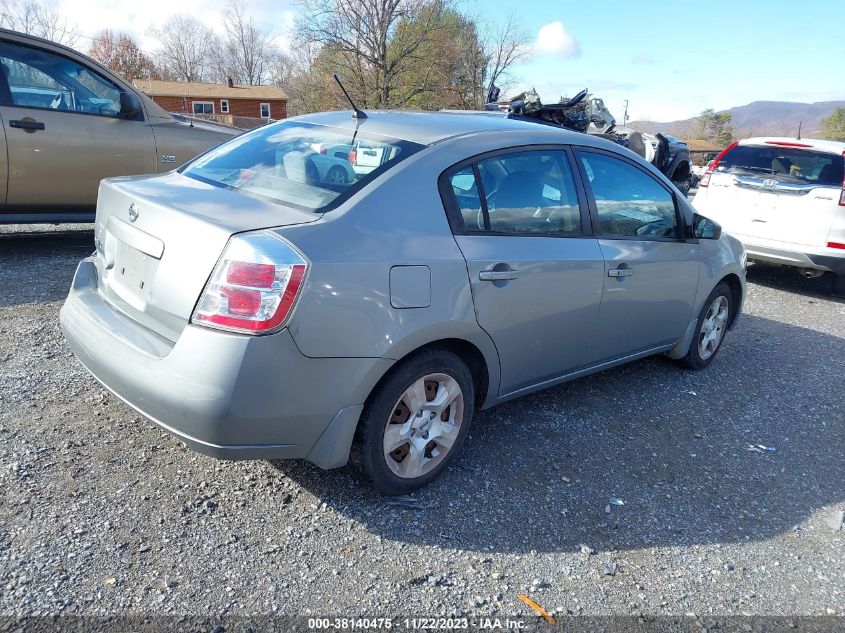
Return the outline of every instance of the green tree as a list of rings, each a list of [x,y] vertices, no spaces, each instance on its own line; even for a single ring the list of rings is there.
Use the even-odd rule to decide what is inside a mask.
[[[702,112],[698,118],[699,136],[703,139],[709,140],[721,145],[726,145],[730,143],[733,137],[732,122],[732,117],[730,113],[718,113],[711,109],[707,109]]]
[[[838,107],[828,116],[821,119],[821,129],[823,138],[835,141],[845,142],[845,107]]]

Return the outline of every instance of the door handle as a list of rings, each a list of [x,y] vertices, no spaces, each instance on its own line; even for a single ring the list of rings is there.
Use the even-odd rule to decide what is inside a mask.
[[[9,120],[9,126],[13,128],[19,128],[29,132],[34,132],[38,130],[45,130],[45,124],[31,119],[23,119],[21,120]]]
[[[479,280],[490,281],[512,280],[518,278],[518,271],[513,269],[508,270],[487,270],[479,272]]]
[[[618,268],[608,270],[608,277],[626,277],[634,275],[634,270],[631,268],[623,268]]]

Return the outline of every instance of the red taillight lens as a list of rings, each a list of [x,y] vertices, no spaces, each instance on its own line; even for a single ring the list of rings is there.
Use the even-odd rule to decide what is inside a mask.
[[[733,149],[738,145],[738,141],[734,141],[718,154],[706,171],[699,183],[699,187],[708,187],[712,174],[721,160]]]
[[[261,231],[231,237],[197,304],[192,319],[193,323],[243,333],[268,333],[284,325],[290,316],[302,288],[309,264],[302,254],[291,244],[272,231]]]
[[[260,288],[271,288],[275,277],[275,266],[268,264],[259,264],[234,261],[229,264],[227,272],[227,282],[234,285],[245,286]]]
[[[226,297],[228,313],[235,315],[250,317],[255,317],[261,308],[261,291],[245,289],[228,287],[222,287],[221,294]]]
[[[832,242],[828,242],[827,245],[828,248],[842,249],[845,250],[845,243]]]

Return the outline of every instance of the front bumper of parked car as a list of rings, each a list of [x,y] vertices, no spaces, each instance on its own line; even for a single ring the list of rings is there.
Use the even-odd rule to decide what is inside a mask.
[[[288,330],[260,337],[227,333],[187,324],[175,343],[158,336],[115,309],[97,290],[97,268],[89,258],[81,262],[60,316],[62,329],[74,354],[95,378],[126,403],[197,451],[225,459],[258,459],[305,458],[325,468],[344,465],[366,394],[391,361],[381,359],[307,358],[298,349]]]

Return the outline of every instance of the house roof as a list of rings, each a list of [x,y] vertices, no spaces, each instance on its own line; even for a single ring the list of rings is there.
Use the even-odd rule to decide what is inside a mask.
[[[231,88],[226,84],[154,80],[146,79],[134,79],[132,82],[135,87],[151,97],[162,96],[202,98],[245,99],[287,100],[288,96],[280,87],[265,85],[235,85]]]

